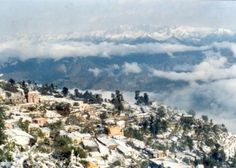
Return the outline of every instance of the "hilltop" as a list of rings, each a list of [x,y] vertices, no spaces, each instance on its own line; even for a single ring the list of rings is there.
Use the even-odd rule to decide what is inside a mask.
[[[1,100],[0,135],[2,138],[0,152],[0,156],[1,166],[17,168],[20,167],[78,167],[102,167],[171,167],[175,168],[208,167],[235,167],[236,163],[235,156],[236,136],[231,134],[224,125],[215,124],[205,115],[199,118],[195,116],[195,111],[185,111],[173,108],[169,106],[150,99],[148,94],[137,91],[134,94],[135,104],[125,101],[121,91],[117,90],[112,94],[110,99],[103,99],[101,95],[93,93],[89,91],[83,92],[76,88],[72,94],[66,86],[61,90],[57,88],[52,84],[39,84],[25,81],[17,82],[12,79],[8,81],[0,80],[0,102]]]

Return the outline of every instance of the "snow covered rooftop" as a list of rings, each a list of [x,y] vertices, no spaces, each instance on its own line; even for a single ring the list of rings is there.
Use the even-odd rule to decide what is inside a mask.
[[[151,159],[151,163],[152,162],[157,165],[163,165],[164,167],[175,168],[193,168],[189,165],[187,165],[183,163],[178,163],[174,160],[170,158],[165,158],[167,159]]]
[[[34,137],[18,128],[14,128],[16,129],[8,129],[7,128],[6,133],[11,139],[15,140],[16,143],[20,145],[24,145],[22,146],[28,145],[28,144],[30,140],[30,139],[34,139]]]
[[[95,140],[83,140],[82,142],[85,147],[92,148],[97,148],[98,146],[98,145]]]
[[[106,137],[100,137],[98,138],[97,138],[101,143],[108,147],[110,146],[114,146],[118,145],[114,139]]]

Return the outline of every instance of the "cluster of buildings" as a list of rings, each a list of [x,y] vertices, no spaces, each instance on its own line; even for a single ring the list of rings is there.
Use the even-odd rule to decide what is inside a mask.
[[[41,95],[36,91],[29,91],[27,97],[20,91],[13,93],[10,96],[2,89],[0,95],[0,100],[5,103],[6,110],[5,131],[9,141],[17,145],[22,151],[16,150],[12,155],[13,159],[11,165],[22,165],[27,161],[31,160],[30,164],[41,164],[42,167],[56,167],[65,163],[59,161],[52,157],[54,150],[53,145],[55,138],[54,129],[58,130],[56,136],[69,138],[72,146],[81,148],[86,153],[86,157],[82,158],[72,150],[67,167],[85,167],[92,168],[125,167],[150,167],[157,168],[161,167],[182,168],[190,168],[195,167],[202,168],[205,166],[200,163],[196,165],[192,164],[200,158],[202,153],[211,153],[211,148],[198,140],[197,132],[194,129],[186,131],[181,127],[180,122],[183,120],[190,120],[194,118],[192,115],[182,113],[167,106],[154,103],[148,106],[132,105],[127,103],[123,112],[117,113],[113,104],[106,102],[99,104],[89,104],[85,103],[81,100],[75,100],[65,97],[61,98],[57,98],[51,95]],[[156,110],[160,107],[164,108],[165,117],[162,118],[168,122],[166,131],[156,135],[151,135],[147,132],[142,132],[142,128],[141,124],[146,120],[149,120],[151,116],[158,115]],[[235,136],[230,135],[230,139],[221,142],[225,147],[227,156],[230,157],[235,154]],[[143,133],[143,140],[139,140],[127,133],[128,127]],[[65,104],[69,105],[69,114],[61,115],[64,113],[58,113],[57,104]],[[192,137],[191,148],[183,143],[183,137]],[[45,140],[49,144],[44,152],[41,150],[36,151],[41,145],[45,145]],[[39,159],[33,159],[33,156],[34,156]],[[226,132],[224,136],[229,136]]]

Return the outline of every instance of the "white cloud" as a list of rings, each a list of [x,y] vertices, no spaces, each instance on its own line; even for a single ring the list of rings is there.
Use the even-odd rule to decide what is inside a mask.
[[[65,64],[60,64],[56,69],[57,71],[63,73],[67,73],[67,68]]]
[[[1,41],[0,44],[0,55],[4,56],[5,58],[12,55],[20,57],[21,59],[49,57],[52,58],[59,59],[64,57],[75,56],[83,57],[92,56],[108,57],[112,55],[118,56],[122,56],[135,53],[147,53],[151,54],[160,53],[164,53],[168,52],[169,53],[187,51],[193,51],[204,50],[208,48],[204,46],[202,47],[198,47],[188,46],[180,44],[158,43],[143,43],[135,44],[119,43],[119,41],[113,39],[113,41],[96,43],[85,40],[80,40],[84,37],[78,37],[78,40],[67,40],[71,37],[63,36],[50,36],[46,38],[42,37],[38,39],[32,38],[21,38],[13,40]]]
[[[141,67],[136,63],[138,62],[133,62],[131,63],[125,62],[122,67],[123,68],[123,72],[127,75],[130,73],[136,73],[136,74],[141,72],[142,71]]]
[[[227,59],[224,57],[209,57],[211,58],[206,58],[204,61],[199,64],[194,66],[192,71],[190,72],[182,72],[168,71],[164,71],[153,69],[151,69],[152,72],[154,76],[166,78],[172,80],[180,80],[184,81],[193,82],[200,80],[203,81],[208,82],[216,80],[232,78],[236,78],[236,65],[227,66]]]
[[[179,90],[175,90],[175,91],[171,93],[167,92],[164,92],[156,94],[156,99],[161,100],[165,103],[174,107],[178,107],[183,109],[188,110],[192,109],[196,111],[198,115],[207,115],[211,118],[217,123],[220,124],[224,123],[231,132],[236,133],[236,129],[235,125],[236,121],[235,115],[236,115],[235,111],[236,107],[236,79],[225,79],[223,80],[215,81],[210,83],[200,84],[193,83],[189,85],[189,86]]]
[[[183,109],[187,111],[191,109],[195,110],[198,116],[204,115],[208,115],[211,120],[212,118],[214,122],[220,124],[224,123],[231,133],[236,133],[236,129],[235,125],[236,121],[235,115],[236,103],[235,105],[236,99],[236,79],[228,79],[226,80],[217,81],[210,83],[208,83],[201,85],[195,83],[188,86],[184,88],[170,93],[164,91],[160,93],[148,92],[150,99],[157,101],[160,103],[162,102],[173,107],[173,108],[177,107],[179,109]],[[126,91],[127,92],[123,92],[125,100],[134,104],[135,103],[134,96],[134,92],[130,92]],[[97,91],[93,91],[98,93],[103,94],[104,98],[110,98],[111,92],[109,91]]]
[[[88,71],[92,73],[95,77],[98,77],[99,74],[102,73],[102,70],[98,68],[89,68]]]
[[[120,66],[118,64],[114,64],[110,67],[114,70],[116,70],[120,69]]]
[[[212,44],[199,46],[184,45],[180,42],[174,40],[175,38],[182,39],[186,39],[196,41],[201,41],[201,39],[207,35],[213,35],[218,36],[229,35],[233,38],[234,33],[230,34],[226,29],[225,31],[205,28],[183,27],[185,26],[165,29],[160,29],[154,26],[154,30],[146,31],[142,29],[122,25],[118,31],[113,30],[109,31],[96,31],[88,33],[73,33],[58,35],[30,36],[18,36],[14,38],[0,39],[0,55],[5,58],[12,55],[20,57],[22,59],[46,57],[50,57],[55,59],[59,59],[64,57],[75,56],[82,57],[93,56],[108,57],[112,55],[118,56],[122,56],[137,53],[155,54],[162,53],[167,53],[170,57],[174,57],[173,53],[177,52],[194,51],[203,51],[211,50],[214,48],[220,49],[225,48],[231,49],[236,58],[236,43],[230,42],[216,42]],[[139,39],[149,39],[149,38],[157,40],[152,42],[143,42],[142,40],[138,42]],[[159,40],[163,42],[156,42]]]
[[[224,41],[225,42],[215,42],[212,46],[218,49],[230,49],[233,53],[234,57],[236,57],[236,43]]]

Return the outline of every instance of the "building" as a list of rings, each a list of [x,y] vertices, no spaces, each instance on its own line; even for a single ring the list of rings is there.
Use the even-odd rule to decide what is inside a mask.
[[[41,130],[44,136],[44,138],[49,138],[50,136],[50,132],[52,131],[48,128],[47,127],[43,127],[42,129],[41,127]]]
[[[132,154],[130,150],[127,146],[119,145],[117,147],[118,152],[119,152],[125,156],[127,156],[127,157],[132,155]]]
[[[94,162],[89,161],[89,163],[88,161],[86,167],[89,168],[99,168],[98,164]]]
[[[111,136],[115,136],[120,135],[124,136],[124,132],[122,128],[119,126],[109,126],[107,127],[108,135]]]
[[[157,151],[153,151],[152,154],[153,158],[162,159],[160,158],[165,158],[166,157],[168,152],[163,151],[159,150],[155,150]]]
[[[79,145],[82,141],[83,140],[90,140],[91,139],[91,135],[87,133],[81,133],[78,131],[74,131],[76,132],[67,133],[67,136],[71,139],[73,144],[75,145]]]
[[[95,140],[82,140],[83,147],[86,149],[90,151],[98,151],[98,145]]]
[[[30,91],[29,93],[28,91],[27,102],[29,103],[33,103],[38,104],[40,102],[39,93],[35,91]]]
[[[165,158],[167,159],[150,159],[150,167],[160,168],[164,167],[173,168],[192,168],[192,166],[188,165],[184,164],[186,163],[180,162],[180,163],[170,158]]]
[[[14,127],[13,123],[7,122],[5,122],[5,128],[8,129],[13,129]]]
[[[46,118],[33,118],[32,122],[39,125],[39,126],[43,126],[48,123]]]
[[[98,141],[109,149],[112,150],[116,149],[118,145],[116,142],[115,140],[114,142],[114,139],[107,137],[98,137],[97,139]]]
[[[27,148],[28,145],[31,145],[31,142],[34,141],[34,137],[22,130],[17,128],[13,129],[7,129],[6,131],[6,135],[18,145],[20,145],[24,148]]]

